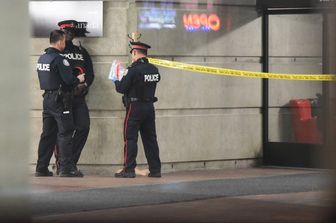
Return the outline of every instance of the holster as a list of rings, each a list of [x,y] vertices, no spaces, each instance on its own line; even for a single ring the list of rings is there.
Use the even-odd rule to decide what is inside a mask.
[[[62,86],[61,84],[57,90],[57,94],[55,96],[55,102],[57,103],[61,101],[62,101],[64,109],[65,110],[71,110],[72,108],[74,94],[73,96],[73,90],[69,91],[65,91]]]
[[[123,95],[122,98],[122,102],[125,108],[126,106],[126,108],[130,105],[130,101],[129,98],[125,95]]]
[[[55,101],[56,103],[60,101],[62,98],[62,90],[61,86],[60,86],[57,91],[57,93],[55,97]]]

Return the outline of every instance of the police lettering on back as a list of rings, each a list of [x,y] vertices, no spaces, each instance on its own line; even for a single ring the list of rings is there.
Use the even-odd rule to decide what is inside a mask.
[[[144,82],[159,82],[159,74],[147,74],[145,75],[144,76]]]
[[[38,63],[37,66],[37,70],[42,71],[50,71],[50,64],[46,64]]]
[[[61,54],[61,55],[70,60],[77,60],[84,61],[83,54],[75,53],[70,53],[66,54]]]

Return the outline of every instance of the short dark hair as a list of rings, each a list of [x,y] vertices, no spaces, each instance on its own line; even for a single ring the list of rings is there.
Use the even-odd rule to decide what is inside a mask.
[[[147,56],[147,50],[141,49],[132,49],[134,50],[146,56]]]
[[[65,33],[63,31],[59,30],[54,30],[50,33],[50,37],[49,40],[50,44],[53,44],[64,38]]]

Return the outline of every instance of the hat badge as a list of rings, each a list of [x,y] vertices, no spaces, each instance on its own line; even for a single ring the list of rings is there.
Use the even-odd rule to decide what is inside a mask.
[[[142,34],[138,32],[132,32],[132,33],[127,35],[129,39],[133,42],[138,42]]]

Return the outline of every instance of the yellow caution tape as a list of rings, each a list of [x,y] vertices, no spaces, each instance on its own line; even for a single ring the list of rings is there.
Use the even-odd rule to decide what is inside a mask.
[[[256,72],[237,70],[205,66],[190,64],[183,63],[181,62],[171,61],[153,58],[148,58],[150,63],[160,66],[178,69],[182,70],[198,72],[211,74],[218,75],[232,76],[239,77],[263,78],[273,79],[292,80],[297,80],[318,81],[336,81],[336,75],[332,74],[290,74],[272,73]]]

